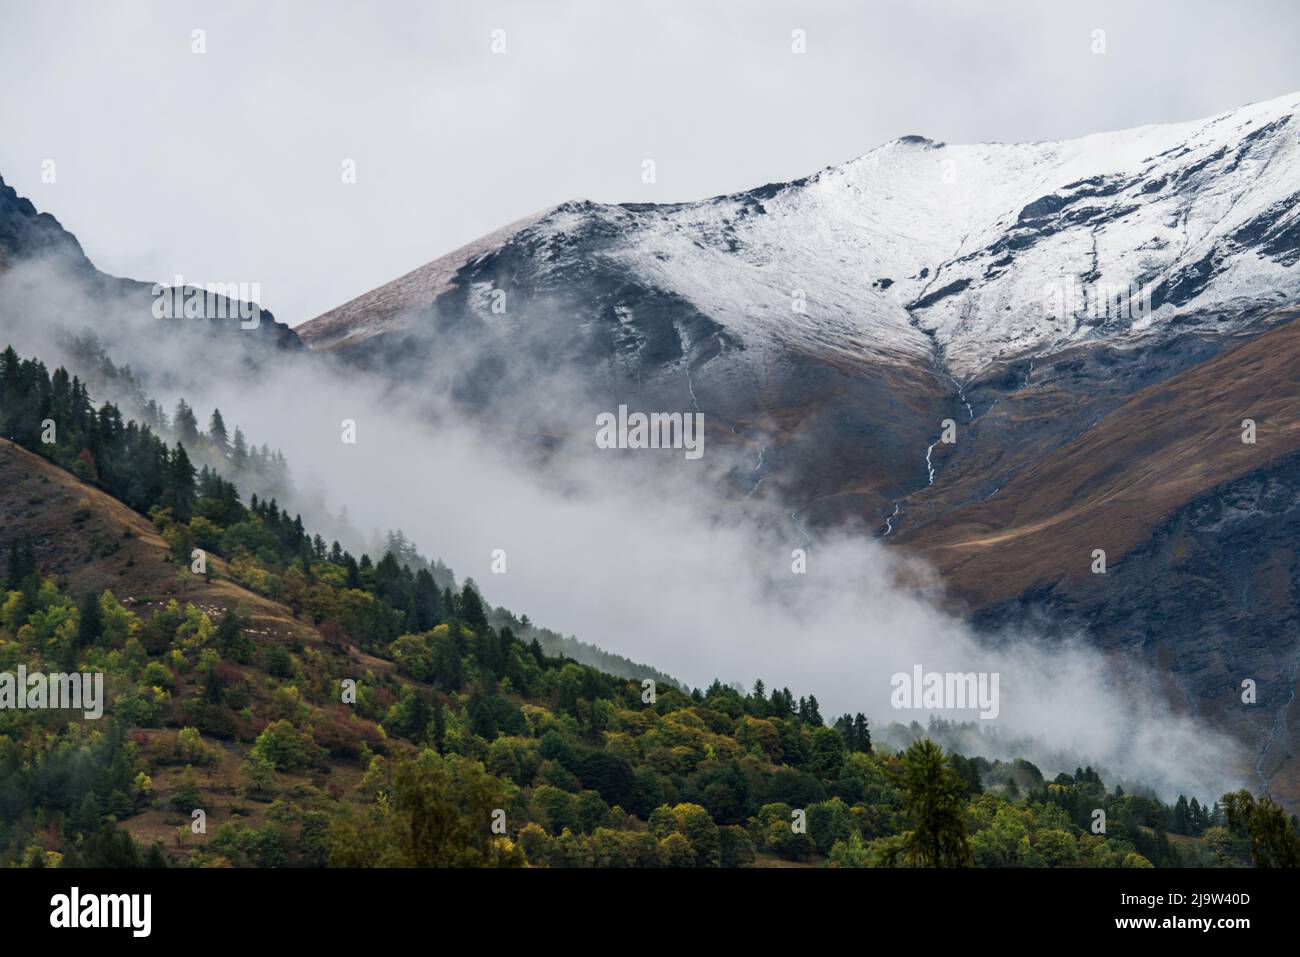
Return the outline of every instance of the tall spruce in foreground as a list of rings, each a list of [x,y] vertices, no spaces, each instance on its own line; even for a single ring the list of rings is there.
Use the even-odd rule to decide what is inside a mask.
[[[962,798],[964,783],[950,767],[941,748],[928,738],[913,743],[902,756],[895,774],[905,798],[904,807],[913,825],[904,835],[904,848],[907,859],[913,864],[929,867],[969,866],[973,861]]]
[[[1265,795],[1257,800],[1245,789],[1224,796],[1223,802],[1230,830],[1249,839],[1252,860],[1258,868],[1287,868],[1300,867],[1300,836],[1282,808]]]
[[[228,432],[222,416],[219,409],[214,408],[209,425],[209,437],[213,445],[223,458],[228,456],[230,452]]]

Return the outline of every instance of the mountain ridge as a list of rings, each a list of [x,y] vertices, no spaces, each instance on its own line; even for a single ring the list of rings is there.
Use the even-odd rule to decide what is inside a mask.
[[[993,361],[1096,332],[1080,323],[1062,332],[1039,316],[1027,332],[989,318],[974,336],[972,311],[994,317],[1012,307],[1022,326],[1041,304],[1041,290],[1006,278],[1020,259],[1037,284],[1039,275],[1097,272],[1088,259],[1099,255],[1109,283],[1150,285],[1158,313],[1222,303],[1235,295],[1235,282],[1270,283],[1292,296],[1299,283],[1288,259],[1278,269],[1250,264],[1234,253],[1229,264],[1211,262],[1209,278],[1196,273],[1207,256],[1227,250],[1231,242],[1269,251],[1271,242],[1295,228],[1296,194],[1276,182],[1300,168],[1293,118],[1300,94],[1290,94],[1197,121],[1158,125],[1046,143],[949,145],[907,136],[800,179],[683,204],[564,202],[433,261],[463,263],[457,282],[484,283],[473,268],[495,241],[532,248],[534,281],[558,270],[574,271],[562,253],[575,242],[577,255],[593,252],[623,274],[693,305],[749,348],[760,348],[773,338],[824,358],[926,361],[937,341],[959,380],[971,377]],[[394,297],[396,279],[296,328],[313,348],[338,349],[348,340],[339,331],[371,302]],[[1142,255],[1159,261],[1162,251],[1185,237],[1177,256],[1166,252],[1158,270],[1143,269],[1130,250],[1133,230],[1148,228],[1157,242]],[[449,292],[443,275],[440,286],[403,289],[406,329],[420,309]],[[850,283],[814,266],[816,259],[851,261],[860,278]],[[1059,234],[1083,225],[1101,248],[1077,250]],[[1135,226],[1122,222],[1136,214],[1128,199],[1142,200],[1150,209]],[[489,327],[510,330],[480,304],[473,312]],[[903,198],[906,217],[883,218],[897,194]],[[1122,223],[1114,260],[1107,261],[1107,238]],[[794,289],[803,289],[806,312],[790,311]],[[356,331],[353,339],[384,333],[383,322]],[[1134,330],[1103,322],[1099,332],[1112,336]],[[1264,199],[1247,200],[1263,179],[1271,190]],[[1011,173],[1020,176],[1013,188],[997,186]],[[587,234],[602,236],[604,244],[583,244]],[[1188,227],[1205,225],[1204,235],[1188,236]],[[1231,236],[1212,235],[1224,221]],[[905,246],[901,256],[881,250]]]
[[[18,266],[25,263],[35,263],[58,271],[60,277],[94,299],[119,304],[121,317],[141,326],[169,321],[155,317],[155,288],[169,288],[166,283],[156,283],[115,276],[101,271],[88,257],[76,236],[50,213],[39,211],[31,200],[22,196],[0,176],[0,276],[21,284],[20,289],[9,289],[9,294],[30,295],[43,280],[35,281],[12,277]],[[219,294],[211,300],[227,317],[257,314],[253,339],[280,349],[301,349],[303,343],[287,325],[276,320],[273,312],[258,305]],[[239,335],[232,335],[231,330],[242,332],[239,321],[230,322],[225,318],[210,317],[204,322],[201,344],[207,345],[216,334],[227,342],[244,342]],[[188,295],[192,290],[205,291],[200,287],[186,285],[183,292],[177,289],[177,296]],[[195,324],[187,321],[182,327],[187,334]]]
[[[1281,746],[1295,734],[1289,707],[1276,705],[1293,685],[1297,619],[1281,591],[1255,609],[1239,607],[1226,581],[1270,579],[1300,561],[1278,544],[1250,551],[1233,523],[1210,527],[1198,516],[1270,474],[1296,450],[1300,277],[1300,94],[1290,94],[1202,119],[1044,143],[953,146],[910,135],[801,179],[690,203],[564,203],[513,231],[497,248],[466,255],[452,280],[389,329],[378,323],[348,342],[317,337],[318,319],[298,328],[305,342],[387,376],[416,379],[444,346],[482,361],[496,392],[528,394],[527,369],[558,364],[584,374],[602,401],[705,411],[714,444],[757,453],[754,471],[736,476],[735,494],[780,499],[794,516],[792,536],[843,524],[934,563],[956,606],[994,633],[1040,621],[1049,636],[1081,628],[1101,647],[1147,660],[1184,706],[1259,748],[1260,778],[1294,800],[1300,776]],[[1269,708],[1245,715],[1227,685],[1240,671],[1254,672],[1268,689]],[[1176,592],[1200,616],[1173,629],[1152,615]],[[1255,417],[1269,433],[1254,447],[1240,444],[1241,419]],[[1113,566],[1105,577],[1087,575],[1092,548],[1106,548]],[[1199,574],[1180,557],[1189,550],[1212,558]],[[490,308],[498,290],[510,304],[503,312]],[[1111,591],[1127,616],[1106,611]],[[1073,290],[1082,300],[1052,311]]]

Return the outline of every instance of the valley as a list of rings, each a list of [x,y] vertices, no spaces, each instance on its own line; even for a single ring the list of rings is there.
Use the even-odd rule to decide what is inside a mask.
[[[1300,460],[1300,255],[1296,252],[1299,96],[1292,94],[1191,123],[1151,126],[1054,143],[949,145],[910,135],[803,178],[685,204],[565,202],[504,227],[291,329],[262,310],[260,329],[181,320],[156,337],[149,284],[103,275],[58,222],[0,183],[0,315],[7,324],[63,322],[47,293],[55,281],[114,305],[97,330],[108,352],[170,389],[184,384],[161,366],[199,367],[210,360],[271,375],[285,355],[396,393],[424,389],[546,463],[575,434],[590,448],[593,414],[703,421],[683,460],[705,457],[728,509],[769,508],[788,518],[790,542],[813,550],[831,535],[848,534],[925,564],[941,581],[943,609],[975,625],[993,647],[1008,634],[1032,631],[1045,646],[1076,638],[1151,676],[1145,692],[1242,743],[1242,773],[1292,808],[1300,805],[1300,767],[1291,756],[1300,628],[1296,466]],[[66,567],[73,589],[110,584],[91,567]],[[1241,680],[1258,682],[1258,704],[1242,706]],[[302,641],[314,640],[294,617],[280,623]],[[24,522],[58,528],[53,516],[31,513]],[[1257,423],[1255,442],[1242,442],[1244,419]],[[1091,571],[1097,549],[1105,553],[1105,574]],[[235,316],[260,307],[231,300]]]

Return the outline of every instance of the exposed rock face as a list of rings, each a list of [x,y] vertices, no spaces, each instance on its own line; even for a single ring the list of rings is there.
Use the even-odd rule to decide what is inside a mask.
[[[719,337],[759,367],[768,353],[806,352],[828,362],[913,364],[938,357],[945,370],[964,383],[994,363],[1100,340],[1127,345],[1170,331],[1172,319],[1249,299],[1276,304],[1300,293],[1296,238],[1300,227],[1300,131],[1295,94],[1200,121],[1101,134],[1061,143],[949,145],[908,136],[810,177],[699,202],[667,205],[570,202],[504,229],[305,324],[299,332],[314,349],[349,349],[360,340],[416,327],[421,310],[460,291],[473,315],[506,337],[517,333],[519,312],[493,313],[486,292],[500,289],[526,310],[546,296],[561,295],[579,310],[567,322],[632,323],[620,346],[639,345],[649,366],[703,357],[690,348]],[[1071,278],[1079,282],[1078,302],[1054,315],[1046,288]]]
[[[967,497],[989,494],[1019,467],[1086,427],[1128,395],[1267,328],[1264,316],[1299,298],[1300,136],[1294,94],[1201,121],[1100,134],[1062,143],[947,145],[911,135],[809,177],[698,202],[666,205],[569,202],[499,230],[297,328],[304,342],[405,381],[420,381],[440,355],[455,354],[461,371],[452,387],[474,412],[513,398],[540,407],[536,370],[568,370],[585,383],[601,407],[624,401],[650,408],[706,411],[718,445],[739,445],[762,466],[735,476],[737,493],[783,495],[811,525],[851,520],[872,533],[909,530]],[[944,418],[991,442],[936,445]],[[974,455],[961,472],[948,459]]]
[[[50,252],[69,250],[89,265],[75,237],[65,231],[53,215],[39,212],[29,200],[20,196],[0,178],[0,264],[6,264]]]
[[[734,474],[735,494],[776,497],[797,515],[799,531],[844,522],[932,560],[959,601],[987,626],[1041,620],[1050,631],[1083,626],[1101,646],[1153,663],[1182,705],[1233,728],[1261,752],[1261,772],[1280,793],[1300,799],[1300,776],[1286,759],[1300,629],[1296,617],[1295,456],[1300,448],[1300,325],[1287,307],[1300,301],[1300,96],[1291,95],[1196,122],[1101,134],[1063,143],[947,145],[912,135],[804,179],[698,202],[670,205],[569,202],[502,230],[298,328],[305,342],[388,376],[417,379],[445,351],[459,356],[467,372],[452,387],[476,412],[529,395],[537,367],[575,373],[602,402],[707,412],[712,443],[743,448],[755,464]],[[1243,711],[1238,686],[1248,676],[1259,682],[1261,705]],[[1105,548],[1111,567],[1104,577],[1088,573],[1092,548]],[[1240,443],[1240,422],[1260,422],[1258,445]],[[941,443],[944,420],[955,426],[957,442]]]
[[[1300,455],[1291,454],[1270,467],[1215,488],[1176,510],[1107,573],[1107,581],[1072,587],[1062,582],[1032,589],[1012,601],[989,608],[976,617],[991,630],[1027,620],[1048,622],[1055,633],[1083,627],[1108,650],[1149,664],[1154,672],[1169,675],[1186,705],[1212,725],[1229,727],[1256,748],[1255,783],[1294,807],[1300,804],[1300,776],[1293,751],[1300,720],[1293,702],[1300,656],[1300,577]],[[1243,681],[1256,683],[1256,704],[1243,704]]]
[[[290,331],[272,322],[258,342],[323,351],[390,380],[450,392],[473,416],[531,410],[535,434],[572,430],[576,422],[544,420],[615,407],[705,412],[709,447],[738,453],[729,492],[780,501],[801,534],[840,523],[930,560],[958,603],[989,628],[1037,621],[1045,634],[1083,627],[1099,646],[1153,665],[1178,705],[1235,730],[1256,750],[1260,781],[1300,803],[1300,771],[1288,756],[1300,634],[1296,541],[1300,418],[1300,96],[1294,94],[1196,122],[1101,134],[1063,143],[946,145],[912,135],[800,180],[682,205],[566,203],[510,225]],[[146,305],[148,286],[101,275],[57,222],[0,187],[0,259],[7,263],[57,250],[80,281]],[[1241,705],[1240,681],[1257,681],[1259,705]],[[1107,574],[1090,573],[1093,550],[1106,551]],[[1241,442],[1241,421],[1258,423],[1257,443]],[[579,394],[551,402],[557,382]]]
[[[212,313],[222,312],[223,318],[188,319],[158,319],[155,314],[154,284],[111,276],[98,270],[85,254],[75,236],[63,228],[55,217],[39,211],[0,178],[0,280],[4,285],[0,300],[0,319],[5,309],[39,309],[42,299],[66,300],[74,289],[113,314],[115,322],[100,330],[107,339],[137,337],[146,340],[157,335],[159,323],[166,323],[169,335],[176,340],[190,339],[195,350],[207,348],[215,335],[234,348],[246,348],[250,362],[267,347],[299,350],[303,346],[295,332],[275,320],[270,310],[257,307],[258,324],[242,329],[239,315],[251,315],[254,304],[221,295],[214,297]],[[94,326],[94,316],[66,316],[62,320]],[[40,274],[30,274],[14,268],[25,263],[40,263]],[[58,296],[51,296],[47,288],[57,284],[62,288]]]

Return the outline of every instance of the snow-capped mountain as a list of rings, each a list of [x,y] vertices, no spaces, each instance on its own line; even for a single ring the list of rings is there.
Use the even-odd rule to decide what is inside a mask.
[[[1296,686],[1300,511],[1300,93],[1194,123],[1147,127],[1057,143],[950,146],[910,136],[801,180],[682,205],[567,203],[505,227],[295,329],[265,322],[258,338],[195,329],[186,366],[207,370],[221,350],[267,367],[301,343],[409,387],[451,394],[513,441],[546,445],[556,435],[591,434],[592,412],[627,405],[706,413],[710,477],[720,474],[734,500],[781,504],[793,544],[815,544],[818,530],[840,524],[926,559],[960,609],[981,625],[1016,628],[1042,614],[1046,641],[1077,627],[1095,643],[1166,673],[1183,705],[1258,745],[1258,778],[1300,802]],[[0,326],[12,316],[59,314],[66,279],[101,299],[96,331],[136,367],[164,369],[186,327],[173,322],[158,336],[148,286],[99,274],[68,232],[0,182]],[[1240,709],[1241,675],[1258,679],[1262,708]],[[1095,549],[1106,552],[1106,575],[1089,572]],[[58,270],[14,268],[53,258]],[[1245,419],[1257,430],[1256,442],[1242,441]],[[939,439],[955,423],[956,442]]]
[[[654,309],[670,300],[709,323],[675,330],[683,359],[697,360],[700,339],[757,353],[794,351],[832,362],[928,362],[933,355],[957,380],[967,380],[994,362],[1102,339],[1125,343],[1166,329],[1172,317],[1241,300],[1291,301],[1300,290],[1300,94],[1293,94],[1196,122],[1152,126],[1049,143],[948,145],[909,135],[804,179],[697,202],[671,205],[567,203],[500,231],[307,323],[298,332],[314,348],[346,348],[373,335],[411,327],[428,303],[461,287],[471,312],[502,333],[514,329],[523,311],[493,312],[486,292],[500,287],[524,300],[543,290],[608,310],[617,324],[637,330],[640,294],[621,304],[610,288],[654,292]],[[1073,308],[1061,308],[1052,291],[1074,282],[1079,293]],[[1110,314],[1089,296],[1111,299]]]
[[[548,407],[538,370],[572,370],[605,401],[705,412],[713,449],[730,446],[735,497],[777,500],[792,517],[791,542],[807,542],[819,527],[843,523],[929,561],[958,605],[984,625],[1016,628],[1042,613],[1045,639],[1077,628],[1099,645],[1169,671],[1186,706],[1259,746],[1256,773],[1280,791],[1300,796],[1300,774],[1290,756],[1297,649],[1294,544],[1300,521],[1300,93],[1197,121],[1099,134],[1065,142],[952,146],[909,135],[801,180],[681,205],[568,203],[503,229],[296,328],[305,343],[403,381],[422,381],[441,353],[453,355],[471,412],[490,415],[500,395],[509,409]],[[1243,713],[1235,690],[1243,673],[1255,674],[1274,705]],[[1106,551],[1108,572],[1089,574],[1094,549]],[[1256,444],[1241,441],[1245,418],[1260,426]],[[958,429],[955,443],[940,442],[944,421]]]

